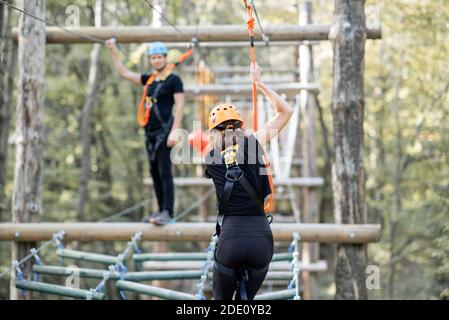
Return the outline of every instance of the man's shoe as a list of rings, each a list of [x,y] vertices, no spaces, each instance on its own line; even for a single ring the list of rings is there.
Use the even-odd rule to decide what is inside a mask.
[[[165,225],[171,222],[172,220],[172,218],[168,210],[164,210],[160,212],[159,212],[153,217],[150,220],[150,222],[156,225],[163,226],[161,225]]]
[[[154,212],[149,216],[151,217],[144,217],[142,220],[142,222],[147,223],[149,222],[160,214],[160,211],[156,211]]]

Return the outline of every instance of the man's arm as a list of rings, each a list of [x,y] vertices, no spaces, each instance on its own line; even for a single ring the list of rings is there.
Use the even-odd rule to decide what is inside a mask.
[[[106,45],[108,49],[109,49],[117,71],[121,77],[132,82],[136,84],[141,85],[141,75],[138,73],[133,72],[129,70],[125,67],[121,61],[115,45],[115,39],[111,39],[106,41]]]
[[[167,146],[171,147],[175,145],[177,141],[175,140],[174,139],[174,132],[175,130],[180,128],[182,122],[184,110],[184,106],[185,96],[183,92],[178,92],[173,95],[175,103],[175,112],[173,124],[170,134],[167,140]]]

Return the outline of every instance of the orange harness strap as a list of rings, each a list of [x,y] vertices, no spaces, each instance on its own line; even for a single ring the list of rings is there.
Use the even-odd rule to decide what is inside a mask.
[[[150,107],[146,107],[146,98],[147,98],[146,94],[149,86],[154,80],[156,76],[156,75],[155,71],[148,79],[145,85],[137,113],[137,119],[138,123],[141,127],[145,127],[147,124],[149,120],[150,114]]]
[[[147,93],[148,87],[152,84],[156,77],[160,73],[153,72],[147,80],[145,85],[139,106],[137,114],[137,119],[138,123],[141,127],[145,127],[148,123],[150,119],[151,97],[147,97]],[[165,76],[164,78],[168,77],[174,68],[176,66],[184,61],[193,54],[193,49],[190,49],[179,58],[177,62],[168,65],[165,70]],[[148,104],[146,103],[148,100]]]
[[[253,8],[252,4],[247,4],[247,0],[242,0],[247,9],[248,19],[247,24],[250,40],[250,55],[251,63],[255,65],[256,61],[255,57],[254,40],[254,19],[252,16]],[[264,153],[264,158],[268,174],[270,187],[272,191],[270,195],[268,204],[264,206],[265,212],[270,212],[274,207],[273,200],[274,188],[272,175],[269,161]],[[253,80],[252,85],[253,111],[253,128],[255,132],[258,130],[258,121],[257,98],[257,90],[255,82]]]

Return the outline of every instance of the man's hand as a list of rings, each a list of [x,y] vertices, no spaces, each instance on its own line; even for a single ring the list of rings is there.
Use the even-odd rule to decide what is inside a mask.
[[[174,138],[176,138],[175,132],[174,134],[174,130],[172,130],[169,135],[167,139],[167,144],[166,142],[167,147],[171,148],[172,147],[176,145],[178,141]]]
[[[108,40],[105,43],[106,47],[111,50],[114,50],[116,47],[116,39],[114,38],[112,38]]]

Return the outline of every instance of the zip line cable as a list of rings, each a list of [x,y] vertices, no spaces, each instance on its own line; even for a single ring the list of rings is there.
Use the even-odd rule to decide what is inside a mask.
[[[66,32],[69,33],[73,34],[81,38],[82,38],[98,43],[103,44],[106,42],[105,41],[95,37],[79,33],[73,30],[68,29],[58,24],[42,18],[38,17],[35,15],[19,8],[3,0],[0,0],[0,4],[1,3],[15,10],[33,18],[39,21],[47,24],[53,26],[57,27]]]

